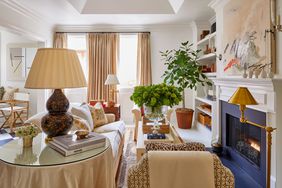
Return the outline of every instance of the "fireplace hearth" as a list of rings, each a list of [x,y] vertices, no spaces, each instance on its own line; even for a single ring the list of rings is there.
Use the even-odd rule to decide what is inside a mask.
[[[266,138],[265,133],[262,129],[240,122],[240,112],[237,105],[233,105],[223,101],[221,101],[222,142],[224,149],[229,157],[234,162],[244,170],[248,174],[259,184],[264,188],[266,184]],[[264,125],[266,124],[266,114],[262,112],[250,109],[246,109],[246,117],[250,120],[257,123]]]

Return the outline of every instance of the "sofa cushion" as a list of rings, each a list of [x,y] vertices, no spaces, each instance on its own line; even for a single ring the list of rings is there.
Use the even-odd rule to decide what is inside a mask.
[[[90,110],[94,125],[94,127],[98,127],[106,124],[107,123],[108,123],[107,117],[106,116],[102,105],[100,104],[102,103],[98,103],[94,106],[90,106],[90,105],[88,106]]]
[[[90,110],[89,109],[87,104],[84,104],[80,106],[79,107],[75,106],[72,107],[71,112],[72,114],[77,116],[81,118],[86,120],[87,121],[89,125],[91,130],[95,129],[94,128],[94,126]]]
[[[101,133],[105,133],[109,132],[116,131],[121,135],[119,136],[123,136],[125,132],[125,123],[122,121],[117,121],[115,122],[114,122],[107,124],[104,125],[96,128],[95,127],[94,132]]]
[[[14,93],[19,91],[19,88],[7,87],[6,89],[5,87],[5,92],[2,98],[2,100],[12,100],[14,97]]]
[[[73,121],[73,125],[71,130],[84,130],[91,131],[90,125],[89,124],[86,120],[74,115],[73,116],[74,120]]]

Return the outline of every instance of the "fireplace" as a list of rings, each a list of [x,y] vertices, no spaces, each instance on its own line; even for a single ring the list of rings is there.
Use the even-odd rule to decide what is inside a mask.
[[[227,154],[233,162],[234,162],[239,166],[248,174],[259,184],[264,188],[266,184],[266,138],[264,130],[254,126],[240,122],[240,113],[239,109],[237,105],[233,105],[223,101],[221,101],[221,111],[222,133],[222,143]],[[266,125],[266,114],[262,112],[250,109],[246,109],[246,118],[252,121],[262,125]]]

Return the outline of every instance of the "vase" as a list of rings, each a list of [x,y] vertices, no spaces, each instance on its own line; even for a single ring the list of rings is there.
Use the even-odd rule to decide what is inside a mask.
[[[144,107],[145,117],[149,119],[149,120],[154,122],[152,130],[153,134],[158,134],[158,130],[160,129],[159,121],[163,120],[165,117],[166,112],[167,114],[168,106],[152,107],[144,105]]]
[[[23,147],[28,148],[28,147],[32,147],[33,137],[26,136],[22,138],[23,140]]]

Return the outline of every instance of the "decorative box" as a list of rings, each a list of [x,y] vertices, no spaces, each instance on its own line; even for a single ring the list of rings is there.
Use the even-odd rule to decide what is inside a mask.
[[[198,117],[198,121],[202,124],[207,126],[211,126],[211,117],[205,114],[201,113],[199,113]]]
[[[170,129],[169,125],[165,124],[161,124],[160,127],[159,131],[158,132],[162,134],[168,134],[170,133]],[[143,134],[148,134],[152,133],[152,131],[153,123],[150,123],[142,126],[143,132]]]

